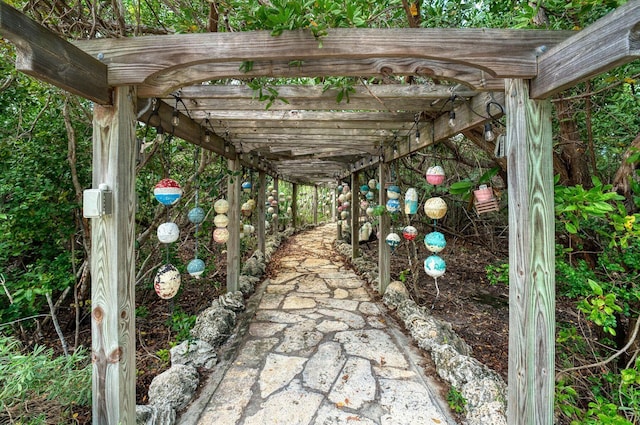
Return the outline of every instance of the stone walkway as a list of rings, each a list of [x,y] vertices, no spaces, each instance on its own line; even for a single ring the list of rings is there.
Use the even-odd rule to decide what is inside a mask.
[[[179,424],[224,425],[330,425],[335,424],[388,425],[455,424],[431,379],[423,374],[425,360],[420,353],[402,333],[393,319],[386,315],[384,305],[373,301],[362,280],[343,263],[332,247],[335,231],[335,225],[326,225],[299,234],[291,238],[289,248],[280,259],[278,274],[264,281],[249,302],[246,321],[231,341],[223,360],[197,399],[179,420]]]

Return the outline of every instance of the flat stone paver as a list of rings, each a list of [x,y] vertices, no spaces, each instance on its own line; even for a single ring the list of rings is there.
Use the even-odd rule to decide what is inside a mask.
[[[228,356],[225,369],[210,381],[197,403],[177,420],[180,425],[338,425],[342,424],[375,425],[456,425],[432,380],[424,374],[425,359],[400,330],[394,319],[386,314],[386,307],[373,299],[362,280],[351,270],[347,268],[332,247],[336,225],[325,225],[291,237],[291,255],[280,258],[277,274],[263,284],[262,290],[255,293],[255,310],[244,334],[234,336],[237,349]]]

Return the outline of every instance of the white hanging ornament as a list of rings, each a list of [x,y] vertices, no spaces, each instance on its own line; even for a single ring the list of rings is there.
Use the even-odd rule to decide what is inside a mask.
[[[169,299],[174,297],[177,293],[180,287],[181,281],[181,277],[179,272],[176,267],[171,264],[161,266],[157,273],[154,280],[154,288],[158,296],[163,299]]]
[[[443,218],[446,214],[447,210],[447,204],[442,198],[438,197],[432,197],[426,201],[424,206],[424,210],[427,216],[432,219],[439,219]]]
[[[371,179],[368,181],[368,185],[371,190],[375,190],[377,185],[377,183],[375,179]]]
[[[228,241],[229,237],[229,232],[227,228],[225,227],[219,227],[214,230],[213,234],[213,238],[216,243],[221,243],[219,244],[225,243]]]
[[[395,185],[394,185],[387,187],[387,198],[390,199],[395,199],[393,200],[399,199],[401,195],[401,191],[399,186]]]
[[[228,216],[224,214],[219,214],[214,217],[214,225],[218,228],[226,228],[229,222]]]
[[[436,255],[431,255],[425,259],[424,264],[424,269],[427,274],[432,277],[436,279],[444,274],[446,270],[446,264],[444,260],[440,257]]]
[[[179,229],[176,223],[171,222],[167,222],[159,225],[157,229],[157,235],[159,242],[167,244],[172,243],[178,240],[179,236]]]
[[[392,251],[399,245],[401,240],[399,235],[394,232],[390,232],[385,239],[385,241]]]

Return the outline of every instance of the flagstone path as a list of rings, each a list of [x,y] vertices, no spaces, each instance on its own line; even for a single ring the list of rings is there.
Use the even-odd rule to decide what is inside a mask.
[[[260,286],[248,304],[248,318],[240,333],[234,337],[226,357],[197,400],[179,420],[180,424],[219,425],[329,425],[335,424],[388,425],[456,424],[431,379],[423,373],[425,361],[422,355],[402,333],[395,321],[386,314],[384,305],[373,300],[363,281],[346,266],[332,247],[336,225],[326,225],[294,235],[285,254],[279,258],[278,272]]]

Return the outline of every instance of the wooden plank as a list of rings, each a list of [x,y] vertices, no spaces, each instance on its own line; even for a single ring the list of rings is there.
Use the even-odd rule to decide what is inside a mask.
[[[245,72],[240,72],[243,62],[208,63],[188,65],[177,69],[167,69],[149,76],[139,88],[139,95],[145,97],[162,97],[174,91],[200,82],[236,78],[275,77],[293,78],[298,77],[310,77],[314,78],[336,76],[336,70],[340,70],[339,75],[347,77],[376,77],[386,81],[396,76],[409,76],[426,77],[463,84],[474,90],[489,91],[502,90],[504,86],[503,79],[494,77],[481,69],[458,63],[435,60],[411,58],[372,58],[365,59],[306,60],[299,66],[289,61],[270,60],[266,61],[253,61],[252,70]]]
[[[390,215],[386,212],[380,216],[379,221],[378,258],[378,266],[379,280],[378,291],[380,295],[384,295],[386,289],[390,283],[390,247],[384,242],[386,237],[390,231]],[[379,205],[386,205],[387,199],[385,187],[385,183],[390,180],[390,165],[383,160],[378,163],[378,180],[380,183],[379,197],[378,201]]]
[[[258,179],[257,198],[257,206],[256,210],[257,220],[258,248],[262,253],[265,253],[266,246],[265,223],[265,213],[266,191],[267,186],[266,183],[266,173],[263,171],[259,171]]]
[[[352,192],[352,198],[350,204],[351,232],[352,260],[360,256],[359,245],[359,207],[358,196],[360,184],[359,183],[359,173],[356,171],[351,174],[351,181],[350,185]]]
[[[612,12],[556,46],[552,47],[539,58],[538,75],[531,81],[531,97],[540,99],[549,97],[563,90],[611,69],[640,58],[640,1],[632,0],[619,7]]]
[[[142,84],[148,77],[167,70],[204,63],[216,63],[250,61],[299,61],[340,59],[407,58],[430,59],[459,63],[485,70],[495,77],[510,77],[531,78],[537,74],[536,49],[543,45],[550,47],[566,39],[572,33],[560,31],[492,29],[410,28],[377,29],[360,28],[332,29],[322,39],[322,46],[309,31],[286,31],[274,38],[268,31],[184,34],[76,41],[76,45],[94,57],[100,53],[108,67],[109,85]]]
[[[291,205],[292,211],[292,215],[291,219],[293,230],[297,229],[298,221],[298,205],[297,207],[298,201],[298,184],[294,183],[292,185],[292,201]]]
[[[317,226],[318,224],[318,206],[319,208],[318,201],[318,186],[314,184],[313,189],[312,207],[313,215],[313,224]]]
[[[413,123],[415,114],[411,113],[393,111],[389,112],[363,112],[343,111],[335,112],[302,110],[282,111],[267,110],[263,109],[248,111],[236,110],[222,110],[210,111],[201,118],[209,118],[214,125],[219,124],[222,128],[224,123],[234,126],[242,125],[249,121],[262,125],[271,126],[278,124],[285,124],[290,126],[299,125],[305,125],[309,123],[329,123],[337,121],[355,125],[361,124],[370,125],[376,125],[394,124],[398,122],[406,122]],[[196,112],[190,109],[190,113],[195,120],[198,116]]]
[[[227,244],[227,293],[239,290],[240,263],[240,237],[241,213],[240,209],[241,199],[241,177],[238,175],[241,169],[241,165],[239,159],[227,159],[227,168],[229,172],[227,198],[229,205],[228,217],[229,221],[228,225],[229,237]]]
[[[94,110],[93,129],[93,169],[92,184],[95,189],[101,184],[107,184],[113,195],[113,214],[91,219],[92,235],[91,269],[92,347],[93,371],[92,396],[92,422],[97,425],[135,424],[135,384],[136,380],[135,349],[135,217],[136,203],[135,180],[136,151],[135,124],[135,88],[123,87],[114,90],[114,106],[96,106]]]
[[[554,423],[555,310],[555,241],[552,150],[551,107],[549,101],[534,101],[529,99],[527,81],[519,80],[506,80],[507,118],[507,149],[509,180],[509,277],[510,303],[508,423],[515,425],[547,425]]]
[[[62,39],[49,30],[4,2],[0,2],[0,34],[16,46],[16,69],[55,86],[103,105],[111,105],[111,92],[107,82],[107,66],[72,44]]]

